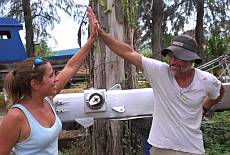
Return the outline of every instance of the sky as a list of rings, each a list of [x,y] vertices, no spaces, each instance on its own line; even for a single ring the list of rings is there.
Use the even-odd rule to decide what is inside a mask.
[[[54,29],[50,31],[50,34],[56,39],[57,43],[57,45],[53,39],[49,39],[48,44],[48,45],[53,51],[70,49],[74,48],[78,48],[79,46],[77,42],[77,33],[79,28],[79,24],[76,22],[70,17],[60,10],[58,13],[61,18],[61,22],[59,24],[55,24],[54,27]],[[25,31],[22,31],[26,28],[23,28],[23,30],[19,31],[19,33],[24,44],[25,44]],[[88,5],[88,0],[75,0],[76,5],[77,4],[81,4]],[[87,36],[84,36],[82,40],[82,45],[86,42],[87,38]]]
[[[56,39],[57,43],[57,45],[53,39],[49,39],[48,44],[48,45],[53,51],[70,49],[74,48],[78,48],[79,46],[77,42],[77,33],[79,28],[79,24],[76,22],[70,17],[60,10],[59,12],[58,12],[61,18],[61,22],[59,24],[55,24],[54,29],[49,33]],[[89,1],[90,0],[74,0],[76,4],[81,4],[88,5]],[[192,26],[194,30],[195,24],[191,24],[191,23],[195,23],[194,21],[192,22],[190,22],[190,24],[185,25],[185,29],[187,30],[191,29]],[[23,42],[25,45],[25,31],[21,31],[19,32]],[[82,40],[82,45],[86,42],[87,38],[87,36],[84,36]]]
[[[56,39],[57,43],[56,45],[53,39],[48,42],[49,48],[50,46],[53,51],[75,48],[79,47],[78,43],[77,42],[77,33],[79,28],[79,24],[78,24],[71,19],[71,17],[67,16],[64,12],[60,12],[61,21],[60,24],[56,24],[51,32],[52,36]],[[78,4],[81,4],[88,5],[88,0],[76,0],[74,1]],[[82,44],[88,39],[85,37],[82,42]]]
[[[72,18],[67,15],[62,11],[58,12],[60,13],[61,20],[60,24],[56,24],[51,32],[52,36],[56,39],[57,43],[57,46],[54,41],[54,40],[51,39],[48,43],[49,47],[54,51],[58,50],[62,50],[74,48],[78,48],[79,46],[77,42],[77,33],[79,28],[79,24],[76,23],[78,22],[74,22]],[[75,0],[77,4],[81,4],[88,5],[88,1],[86,0]],[[87,39],[87,37],[84,37],[82,41],[82,45]]]

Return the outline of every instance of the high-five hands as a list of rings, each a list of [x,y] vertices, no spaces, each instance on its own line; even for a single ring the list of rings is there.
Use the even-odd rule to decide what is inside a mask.
[[[99,27],[98,22],[95,15],[94,14],[91,7],[89,6],[87,6],[87,11],[89,22],[90,38],[91,36],[94,40],[96,38],[98,34],[96,33],[98,33],[98,29]]]
[[[92,23],[91,23],[93,28],[96,29],[97,37],[102,31],[102,29],[101,29],[98,21],[93,11],[92,12],[92,8],[88,6],[87,9],[88,15],[91,19]]]

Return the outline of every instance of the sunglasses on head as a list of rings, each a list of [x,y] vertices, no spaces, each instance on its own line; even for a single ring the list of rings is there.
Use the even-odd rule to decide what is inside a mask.
[[[35,68],[43,63],[44,59],[40,58],[42,57],[37,57],[35,58],[34,59],[34,63],[32,67],[32,70],[36,69]]]

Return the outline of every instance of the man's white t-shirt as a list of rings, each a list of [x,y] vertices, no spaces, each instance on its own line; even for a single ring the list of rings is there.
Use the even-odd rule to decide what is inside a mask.
[[[202,102],[206,96],[212,99],[216,99],[219,95],[219,91],[221,86],[221,82],[217,78],[211,74],[207,72],[196,69],[192,83],[186,88],[181,88],[178,84],[174,77],[171,73],[169,69],[169,65],[163,62],[153,59],[142,57],[142,63],[145,74],[153,90],[154,95],[155,99],[154,104],[154,108],[152,124],[148,140],[149,143],[154,146],[160,148],[171,149],[179,151],[192,153],[199,154],[204,154],[204,149],[203,142],[202,133],[200,129],[202,120]]]

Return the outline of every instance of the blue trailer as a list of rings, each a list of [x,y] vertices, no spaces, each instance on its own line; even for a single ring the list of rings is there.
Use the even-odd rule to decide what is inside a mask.
[[[15,68],[18,63],[26,59],[27,58],[27,54],[19,34],[19,31],[23,29],[23,25],[19,23],[16,19],[12,18],[0,18],[0,91],[2,91],[2,86],[5,75],[10,71]],[[54,56],[45,57],[47,58],[45,59],[51,60],[54,69],[57,71],[61,70],[64,66],[69,58],[76,52],[80,50],[79,48],[74,48],[74,49],[55,51],[53,52]],[[72,81],[83,80],[87,80],[88,76],[88,75],[84,73],[86,72],[87,68],[81,68],[82,74],[78,74],[74,77]]]
[[[19,23],[16,19],[12,18],[0,18],[0,49],[1,47],[0,54],[0,61],[1,63],[6,62],[18,62],[23,60],[27,58],[27,54],[26,53],[22,42],[19,33],[19,31],[23,29],[23,25]]]

